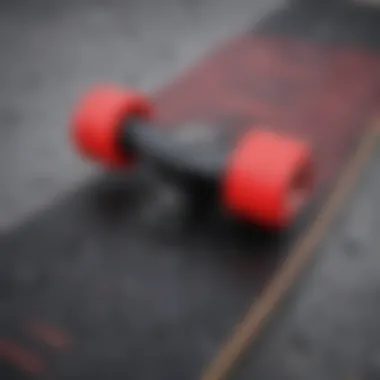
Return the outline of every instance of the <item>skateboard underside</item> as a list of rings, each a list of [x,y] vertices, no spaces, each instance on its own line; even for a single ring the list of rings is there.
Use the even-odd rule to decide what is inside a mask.
[[[308,229],[378,110],[380,89],[380,56],[373,45],[370,49],[357,41],[339,43],[331,26],[331,41],[314,39],[296,23],[290,28],[291,9],[277,14],[250,32],[219,48],[191,71],[155,96],[158,123],[174,126],[190,122],[210,124],[233,128],[261,127],[266,126],[305,138],[314,146],[317,172],[317,186],[310,206],[292,230],[275,235],[231,219],[204,193],[194,199],[179,188],[163,181],[147,170],[138,168],[128,173],[109,174],[93,180],[2,239],[0,243],[0,269],[3,292],[0,319],[0,352],[14,352],[15,359],[5,355],[4,371],[19,371],[38,378],[125,379],[197,379],[254,301],[259,300],[264,289],[291,251],[294,244]]]

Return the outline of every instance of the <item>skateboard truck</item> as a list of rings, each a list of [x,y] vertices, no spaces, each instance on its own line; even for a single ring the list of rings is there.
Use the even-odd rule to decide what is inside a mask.
[[[281,229],[291,225],[304,206],[310,194],[313,176],[311,161],[311,149],[307,143],[287,136],[282,136],[267,129],[253,128],[244,133],[237,139],[218,140],[218,129],[215,129],[215,135],[208,134],[206,139],[201,132],[195,140],[183,138],[183,128],[160,128],[152,124],[153,106],[148,99],[139,94],[112,87],[93,88],[80,103],[73,120],[72,138],[81,155],[112,168],[126,168],[142,159],[147,161],[156,167],[173,175],[197,179],[216,184],[222,202],[226,208],[238,216],[267,228]]]

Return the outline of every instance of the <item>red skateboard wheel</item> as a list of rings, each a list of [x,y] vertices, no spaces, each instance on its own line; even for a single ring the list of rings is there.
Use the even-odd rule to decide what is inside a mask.
[[[117,140],[119,130],[123,122],[132,117],[137,116],[145,118],[151,116],[152,108],[150,102],[145,98],[137,93],[125,91],[115,87],[100,87],[94,89],[87,94],[80,103],[73,119],[73,141],[79,152],[84,156],[111,167],[123,167],[128,165],[132,160],[128,153],[121,150]]]
[[[306,143],[265,131],[252,130],[245,135],[233,153],[229,162],[222,190],[225,203],[228,209],[240,216],[270,228],[284,228],[291,224],[307,200],[310,193],[313,176],[311,165],[311,149]]]

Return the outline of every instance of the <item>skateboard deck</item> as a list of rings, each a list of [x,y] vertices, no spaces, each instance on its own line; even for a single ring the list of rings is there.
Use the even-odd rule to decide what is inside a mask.
[[[311,38],[299,25],[289,27],[290,9],[276,14],[245,35],[235,38],[217,49],[190,71],[154,96],[157,112],[155,122],[175,127],[192,121],[232,128],[263,126],[300,137],[310,142],[314,150],[316,173],[316,185],[310,204],[295,225],[287,231],[275,234],[229,218],[205,196],[195,200],[187,198],[181,189],[163,181],[152,172],[139,168],[126,173],[106,173],[82,186],[0,240],[0,266],[3,292],[0,331],[0,357],[4,359],[3,371],[33,378],[60,379],[197,379],[214,380],[223,378],[262,327],[262,322],[279,304],[281,297],[327,230],[342,201],[349,195],[342,190],[337,193],[336,188],[350,189],[363,162],[377,137],[372,121],[378,110],[380,83],[380,55],[357,41],[341,44],[334,40],[334,30],[329,30],[334,43]],[[315,221],[322,219],[324,227],[315,231]],[[242,328],[234,335],[235,325],[243,320]],[[284,263],[292,263],[290,272],[284,272]]]

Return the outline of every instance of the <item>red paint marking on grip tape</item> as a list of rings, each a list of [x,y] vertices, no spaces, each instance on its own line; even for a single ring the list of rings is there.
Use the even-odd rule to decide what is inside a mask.
[[[40,357],[24,348],[16,343],[12,341],[4,339],[0,339],[0,360],[2,359],[8,362],[18,368],[24,371],[34,375],[40,375],[44,373],[46,368],[44,361]]]
[[[64,350],[68,349],[72,342],[68,334],[57,327],[47,323],[37,321],[31,322],[28,327],[28,331],[32,336],[55,349],[60,350]]]

